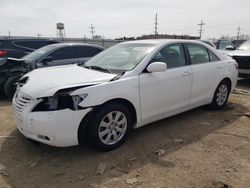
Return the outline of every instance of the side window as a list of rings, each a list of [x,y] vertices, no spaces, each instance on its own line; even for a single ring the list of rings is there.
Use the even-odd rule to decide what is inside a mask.
[[[210,58],[210,61],[214,62],[215,61],[220,61],[220,60],[214,53],[209,50],[208,50]]]
[[[167,63],[167,67],[169,68],[173,68],[183,66],[185,66],[185,57],[183,48],[182,44],[172,44],[165,47],[161,50],[156,55],[152,60],[151,62],[163,62]]]
[[[77,48],[79,49],[78,50],[77,54],[78,58],[91,57],[97,54],[103,50],[98,48],[85,46],[81,46]]]
[[[71,59],[77,58],[75,54],[76,54],[77,48],[75,47],[63,47],[65,48],[61,48],[56,50],[49,55],[48,56],[52,57],[53,60]]]
[[[226,40],[221,40],[219,43],[218,49],[224,49],[228,46],[232,46],[234,45],[230,42]]]
[[[210,61],[208,52],[206,48],[198,44],[188,44],[186,45],[190,56],[191,62],[191,64],[198,64],[205,63]]]

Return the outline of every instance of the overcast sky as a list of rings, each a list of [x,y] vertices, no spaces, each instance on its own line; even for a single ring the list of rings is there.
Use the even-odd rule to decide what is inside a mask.
[[[250,34],[250,0],[153,0],[39,0],[0,0],[0,35],[8,35],[9,30],[11,35],[22,36],[37,36],[38,31],[43,36],[47,36],[52,37],[56,36],[56,22],[63,22],[65,25],[66,37],[90,37],[89,27],[93,23],[97,35],[105,36],[105,38],[113,38],[127,36],[140,36],[144,34],[152,34],[154,30],[154,25],[155,13],[158,13],[159,28],[158,32],[161,34],[181,34],[198,35],[198,28],[197,24],[202,20],[205,22],[203,38],[212,37],[219,37],[222,35],[236,35],[236,27],[242,26],[241,34]]]

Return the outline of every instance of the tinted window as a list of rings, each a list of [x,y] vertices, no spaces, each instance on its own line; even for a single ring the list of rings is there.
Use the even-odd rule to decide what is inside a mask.
[[[78,58],[76,57],[77,47],[63,47],[65,48],[61,48],[56,50],[49,55],[48,56],[52,57],[53,60],[70,59]]]
[[[208,50],[210,58],[210,61],[213,61],[211,62],[215,61],[219,61],[220,60],[214,53],[209,50]]]
[[[98,48],[93,47],[83,46],[78,46],[80,47],[76,47],[78,48],[78,53],[77,51],[78,55],[77,56],[78,58],[91,57],[97,54],[103,50]]]
[[[167,63],[167,67],[170,68],[178,67],[186,65],[185,64],[185,57],[183,48],[182,44],[173,44],[165,47],[155,56],[151,62],[163,62]]]
[[[209,58],[208,52],[206,48],[200,45],[196,44],[187,44],[187,48],[190,56],[191,62],[193,64],[198,64],[208,62],[210,61]]]
[[[228,46],[235,46],[229,41],[225,40],[221,40],[219,43],[218,49],[224,49]]]
[[[14,44],[22,47],[34,49],[37,49],[50,44],[56,43],[57,42],[49,41],[42,41],[36,40],[38,41],[34,40],[34,41],[32,40],[30,41],[17,41],[13,42]]]

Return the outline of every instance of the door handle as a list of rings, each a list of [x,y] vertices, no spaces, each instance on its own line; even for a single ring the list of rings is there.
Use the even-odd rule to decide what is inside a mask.
[[[186,71],[181,75],[185,77],[186,76],[190,76],[191,74],[191,72]]]
[[[218,66],[215,68],[220,69],[222,68],[222,66]]]

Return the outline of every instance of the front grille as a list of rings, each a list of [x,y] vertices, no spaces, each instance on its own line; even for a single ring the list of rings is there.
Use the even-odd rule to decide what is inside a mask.
[[[250,69],[250,56],[234,56],[231,58],[235,59],[238,64],[240,70],[241,69]]]
[[[17,112],[22,112],[25,108],[31,101],[31,98],[27,97],[29,96],[26,96],[19,92],[17,92],[17,93],[14,97],[14,105]]]

